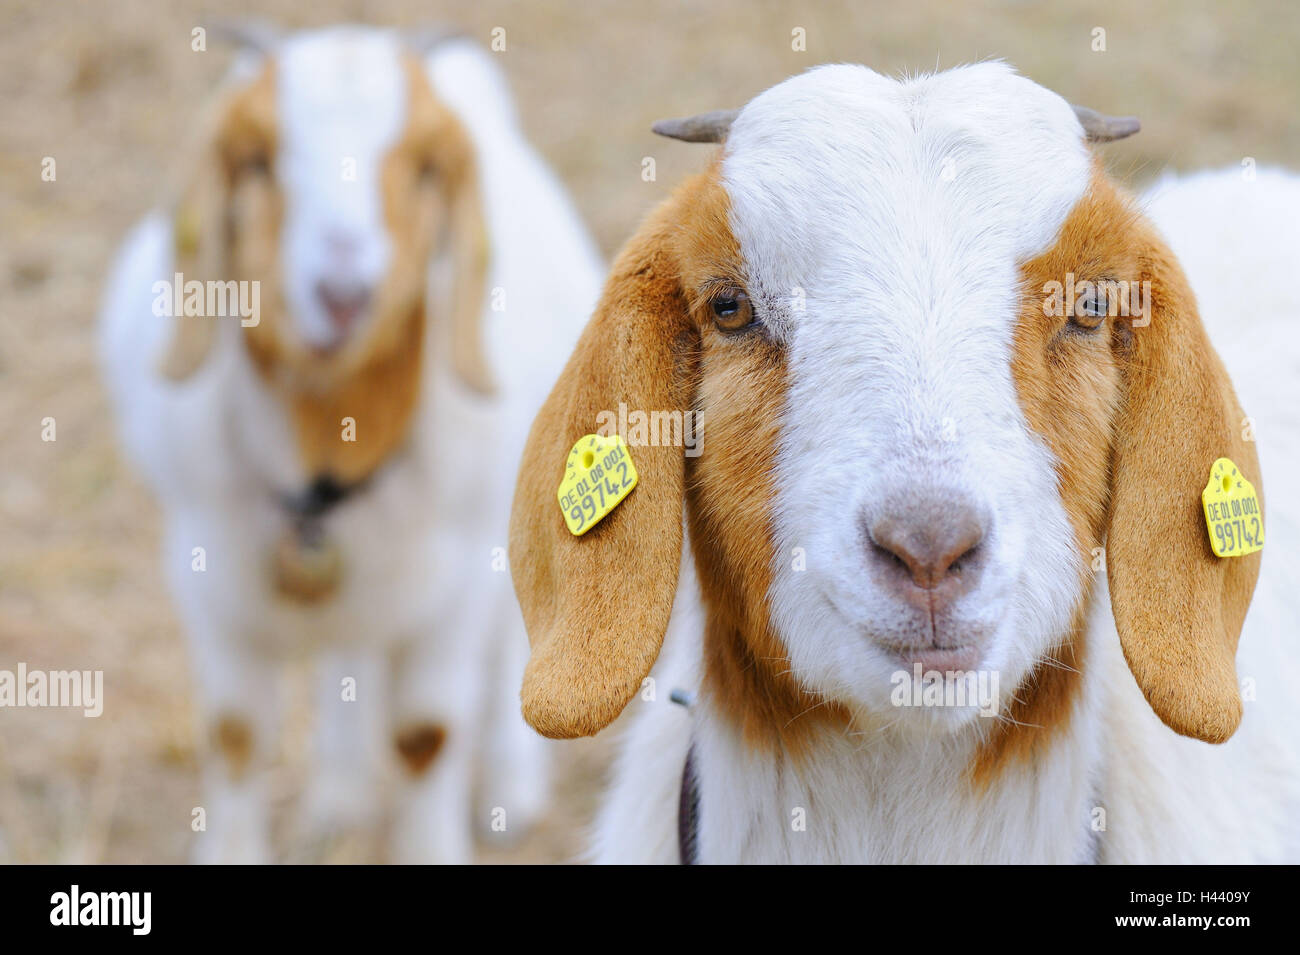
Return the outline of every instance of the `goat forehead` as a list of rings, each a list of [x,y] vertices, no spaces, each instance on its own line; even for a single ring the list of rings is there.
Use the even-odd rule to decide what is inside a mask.
[[[277,64],[277,106],[282,160],[294,173],[283,178],[299,181],[315,178],[312,174],[343,180],[347,160],[355,161],[359,181],[399,137],[406,124],[409,94],[400,45],[394,35],[382,31],[342,28],[294,36],[283,45]]]
[[[752,285],[778,330],[802,337],[800,326],[834,322],[842,335],[878,331],[891,346],[936,330],[966,333],[989,323],[1012,322],[1017,265],[1052,246],[1068,214],[1087,188],[1090,160],[1079,125],[1066,101],[997,63],[990,63],[899,81],[856,66],[823,67],[798,76],[763,93],[742,110],[729,135],[723,165],[724,182],[731,201],[732,223]]]

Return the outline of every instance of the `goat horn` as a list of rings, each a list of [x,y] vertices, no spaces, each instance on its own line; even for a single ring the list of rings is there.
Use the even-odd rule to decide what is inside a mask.
[[[251,19],[235,19],[217,18],[209,24],[208,29],[219,38],[232,42],[242,48],[263,54],[271,54],[282,40],[282,31],[265,20]]]
[[[1076,116],[1083,128],[1089,142],[1103,143],[1121,139],[1134,134],[1140,130],[1140,121],[1135,117],[1115,117],[1104,115],[1086,107],[1071,104]]]
[[[662,120],[653,124],[652,131],[659,135],[688,142],[703,143],[722,143],[725,139],[730,127],[738,114],[738,109],[712,111],[685,118]]]

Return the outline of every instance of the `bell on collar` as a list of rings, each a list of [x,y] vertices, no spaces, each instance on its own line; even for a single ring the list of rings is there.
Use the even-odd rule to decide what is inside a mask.
[[[274,580],[277,591],[286,598],[304,604],[315,604],[330,598],[337,590],[342,578],[343,567],[342,556],[335,542],[318,523],[306,520],[288,528],[276,545],[273,555]]]

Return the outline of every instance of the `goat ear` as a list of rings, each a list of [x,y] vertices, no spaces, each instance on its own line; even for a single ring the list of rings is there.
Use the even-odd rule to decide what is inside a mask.
[[[672,240],[677,205],[670,200],[642,228],[617,259],[599,305],[560,378],[533,424],[523,457],[511,518],[510,563],[532,648],[521,691],[524,718],[539,732],[554,739],[593,735],[614,720],[638,690],[659,654],[675,595],[683,537],[684,458],[682,448],[638,446],[629,449],[640,478],[636,488],[599,524],[579,538],[569,533],[556,497],[572,445],[583,435],[595,431],[599,414],[624,402],[630,409],[687,409],[693,390],[690,358],[698,342],[682,292]]]
[[[173,238],[175,271],[183,277],[183,282],[225,278],[228,240],[227,219],[229,188],[227,173],[213,139],[209,137],[194,165],[173,215]],[[211,351],[217,337],[217,323],[212,317],[177,315],[171,317],[172,329],[160,359],[159,370],[164,377],[177,382],[185,380],[197,372]]]
[[[481,394],[492,394],[494,388],[484,346],[482,321],[491,251],[474,159],[466,142],[467,156],[451,188],[450,207],[450,249],[453,269],[450,347],[452,367],[465,386]]]
[[[1127,663],[1153,711],[1175,732],[1209,742],[1224,742],[1235,732],[1243,713],[1233,657],[1259,570],[1260,554],[1219,559],[1211,550],[1200,497],[1215,459],[1229,456],[1262,492],[1262,478],[1253,444],[1242,436],[1239,406],[1232,384],[1201,323],[1190,288],[1171,252],[1147,225],[1135,225],[1147,233],[1139,236],[1143,280],[1150,282],[1148,325],[1133,328],[1125,347],[1127,400],[1118,425],[1112,465],[1112,494],[1107,563],[1112,609]]]

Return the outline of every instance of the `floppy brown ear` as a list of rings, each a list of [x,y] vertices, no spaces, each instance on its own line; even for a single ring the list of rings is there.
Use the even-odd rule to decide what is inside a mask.
[[[571,447],[583,435],[597,431],[597,415],[625,403],[629,409],[687,410],[693,391],[692,359],[698,339],[691,325],[672,248],[674,201],[668,202],[642,228],[618,257],[598,307],[560,378],[534,422],[523,457],[511,518],[510,563],[532,648],[521,692],[524,718],[543,735],[561,739],[594,734],[614,720],[637,691],[660,651],[676,590],[683,536],[684,455],[680,447],[638,446],[628,448],[640,476],[636,488],[603,521],[579,538],[568,532],[556,497]]]
[[[1209,742],[1224,742],[1235,732],[1243,712],[1233,657],[1259,570],[1260,554],[1219,559],[1211,550],[1200,497],[1215,459],[1229,456],[1262,494],[1262,477],[1253,443],[1243,438],[1242,415],[1232,384],[1201,323],[1190,288],[1171,252],[1149,227],[1138,225],[1143,279],[1150,282],[1150,324],[1133,328],[1127,346],[1126,405],[1120,415],[1113,458],[1111,517],[1106,559],[1113,612],[1127,663],[1154,712],[1175,732]]]
[[[229,185],[226,169],[214,144],[203,149],[173,215],[174,272],[181,273],[184,282],[224,278],[226,274],[228,235],[227,225]],[[179,382],[191,377],[205,361],[216,339],[218,323],[209,317],[177,315],[171,317],[172,332],[160,359],[159,370],[166,379]],[[167,280],[174,281],[174,276],[165,276]]]

